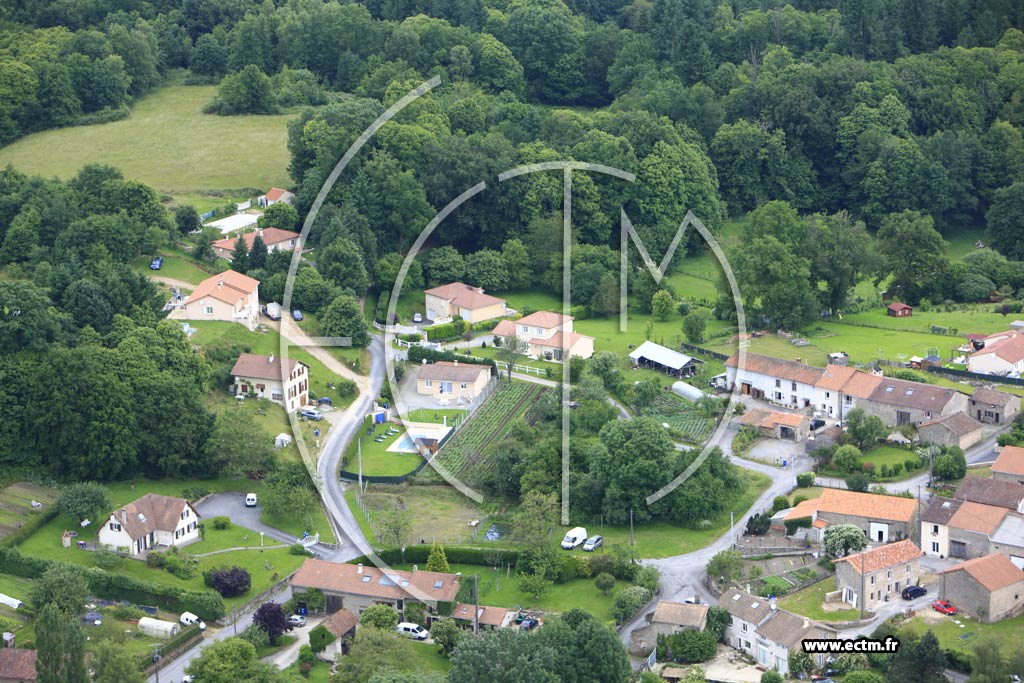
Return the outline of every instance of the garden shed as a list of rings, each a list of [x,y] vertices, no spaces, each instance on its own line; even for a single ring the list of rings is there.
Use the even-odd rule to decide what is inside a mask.
[[[698,367],[703,361],[649,341],[645,341],[628,355],[633,366],[654,369],[679,378],[693,376],[697,371]]]

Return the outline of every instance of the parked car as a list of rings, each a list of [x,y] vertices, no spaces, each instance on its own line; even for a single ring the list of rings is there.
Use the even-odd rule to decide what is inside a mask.
[[[908,586],[902,590],[901,595],[904,600],[913,600],[926,594],[927,590],[922,586]]]
[[[288,623],[295,627],[300,627],[305,626],[306,622],[306,617],[300,614],[294,614],[288,617]]]
[[[302,321],[304,318],[301,310],[297,309],[293,309],[292,316],[295,321]]]
[[[535,629],[539,624],[539,620],[531,618],[526,618],[521,622],[521,626],[522,630],[527,631]]]
[[[196,614],[189,612],[183,612],[180,616],[180,623],[184,626],[198,625],[201,631],[206,629],[206,625]]]
[[[603,537],[599,535],[595,535],[588,538],[585,542],[583,546],[583,550],[587,552],[591,552],[603,546]]]
[[[430,634],[428,630],[418,624],[407,622],[402,622],[397,625],[396,630],[400,635],[418,640],[425,640],[429,638]]]
[[[421,313],[417,312],[415,314],[414,312],[412,319],[414,323],[422,323],[423,321],[423,317]]]
[[[577,548],[587,540],[588,536],[585,528],[577,527],[566,533],[561,544],[561,548],[569,550]]]
[[[275,302],[272,302],[262,307],[262,313],[272,320],[276,321],[281,319],[281,305]]]
[[[256,492],[251,492],[246,494],[245,501],[245,507],[255,507],[258,501]]]
[[[810,422],[810,430],[815,431],[822,427],[827,423],[822,419],[812,419]]]
[[[958,613],[958,609],[953,604],[946,600],[938,600],[932,603],[933,609],[945,615],[955,615]]]
[[[310,408],[306,408],[299,411],[300,416],[306,419],[315,421],[319,421],[323,419],[323,413],[319,410]]]
[[[151,261],[150,268],[153,270],[161,270],[164,260],[162,256],[157,256]]]
[[[194,683],[194,678],[191,674],[187,674],[183,676],[181,683]]]

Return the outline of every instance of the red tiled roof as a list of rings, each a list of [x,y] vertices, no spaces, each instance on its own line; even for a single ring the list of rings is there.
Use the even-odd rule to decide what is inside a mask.
[[[1015,446],[1005,446],[1002,451],[992,465],[993,472],[1024,476],[1024,448]]]
[[[231,376],[236,377],[275,380],[282,381],[282,365],[280,357],[243,353],[238,358],[231,371]],[[286,376],[291,374],[301,362],[294,359],[289,359],[289,368]]]
[[[187,302],[196,302],[208,296],[233,305],[246,296],[253,294],[258,289],[259,281],[245,275],[232,270],[228,270],[202,281],[188,297]]]
[[[382,570],[374,566],[361,566],[345,563],[335,563],[317,559],[307,559],[292,578],[290,585],[307,588],[314,588],[325,591],[389,599],[400,599],[409,598],[448,602],[455,599],[459,587],[459,577],[453,574],[425,571]]]
[[[439,286],[425,291],[426,294],[449,301],[463,309],[474,310],[498,304],[506,304],[505,300],[484,293],[482,289],[460,282],[454,282],[446,285]]]
[[[260,236],[266,246],[270,247],[276,244],[289,241],[301,237],[299,233],[274,227],[269,227],[262,230],[246,233],[240,236],[243,240],[247,249],[251,250],[253,246],[256,236]],[[225,238],[213,242],[212,246],[216,249],[232,251],[235,247],[237,238]]]
[[[503,319],[496,325],[492,332],[493,336],[507,337],[516,335],[516,327],[514,322],[506,319]]]
[[[964,570],[986,589],[991,592],[1024,581],[1024,572],[1014,564],[1007,556],[1000,553],[994,553],[989,555],[969,560],[944,570],[939,573],[948,573]]]
[[[439,361],[431,364],[421,365],[418,370],[417,379],[460,382],[476,382],[481,374],[490,372],[489,367],[481,364],[462,363],[443,361]]]
[[[974,357],[992,354],[1010,363],[1014,363],[1024,360],[1024,335],[1016,331],[998,333],[987,337],[984,348],[974,353]],[[995,341],[986,341],[995,337]]]
[[[795,362],[748,352],[746,356],[744,369],[746,371],[810,385],[815,385],[822,375],[823,369]],[[730,367],[738,367],[738,352],[728,359],[725,364]]]
[[[560,325],[573,320],[573,316],[566,316],[558,313],[547,311],[537,311],[516,321],[516,324],[520,324],[549,329],[554,328]]]
[[[340,609],[328,617],[321,624],[336,637],[341,637],[355,629],[358,623],[358,617],[351,612],[345,609]]]
[[[278,201],[286,195],[290,195],[294,196],[294,194],[286,190],[279,188],[274,187],[270,189],[265,195],[266,199],[273,201]]]
[[[997,529],[1004,518],[1009,512],[1008,508],[994,506],[970,501],[963,501],[948,522],[948,526],[990,535]]]
[[[37,657],[36,650],[20,648],[0,648],[0,679],[18,681],[37,681],[37,674],[35,666]]]
[[[912,307],[904,303],[895,302],[888,305],[887,308],[888,310],[897,311],[911,309],[912,311]]]
[[[923,556],[922,552],[911,540],[907,539],[898,542],[885,545],[841,558],[835,560],[836,564],[843,562],[849,562],[851,567],[858,573],[866,574],[889,567],[910,562]]]
[[[480,605],[477,614],[478,623],[483,626],[490,626],[499,627],[503,626],[509,611],[507,608]],[[451,614],[454,619],[472,622],[474,618],[474,606],[466,603],[460,603],[456,605]]]
[[[549,339],[535,338],[531,339],[529,343],[538,346],[561,349],[564,348],[572,349],[585,335],[573,332],[567,334],[560,331],[554,333]],[[567,338],[568,342],[563,342],[563,338]]]
[[[825,488],[819,498],[801,502],[786,515],[787,520],[810,516],[814,512],[828,512],[868,518],[907,522],[911,521],[916,511],[916,500],[902,497],[856,492],[838,489]]]
[[[112,515],[134,541],[154,531],[174,531],[177,527],[185,506],[191,508],[196,517],[200,517],[199,513],[184,499],[150,493],[114,511]]]
[[[772,428],[776,425],[780,425],[792,427],[797,427],[808,419],[806,416],[795,413],[790,413],[758,408],[757,409],[749,410],[740,418],[740,423],[745,425],[759,427]]]

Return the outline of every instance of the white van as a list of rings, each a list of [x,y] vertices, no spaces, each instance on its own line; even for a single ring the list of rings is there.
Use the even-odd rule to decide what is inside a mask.
[[[577,527],[572,529],[566,534],[561,543],[561,548],[570,550],[578,547],[584,543],[587,539],[587,532],[585,528]]]
[[[407,622],[402,622],[397,625],[396,630],[400,635],[418,640],[425,640],[429,638],[430,634],[428,630],[418,624]]]
[[[257,504],[257,494],[251,492],[246,494],[245,499],[245,507],[255,507]]]
[[[180,623],[184,626],[198,625],[201,631],[206,629],[206,624],[196,615],[190,612],[185,612],[180,615]]]

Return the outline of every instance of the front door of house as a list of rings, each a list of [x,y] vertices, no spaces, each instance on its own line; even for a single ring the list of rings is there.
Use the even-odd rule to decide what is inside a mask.
[[[452,382],[441,382],[441,390],[440,388],[441,393],[452,393]]]

